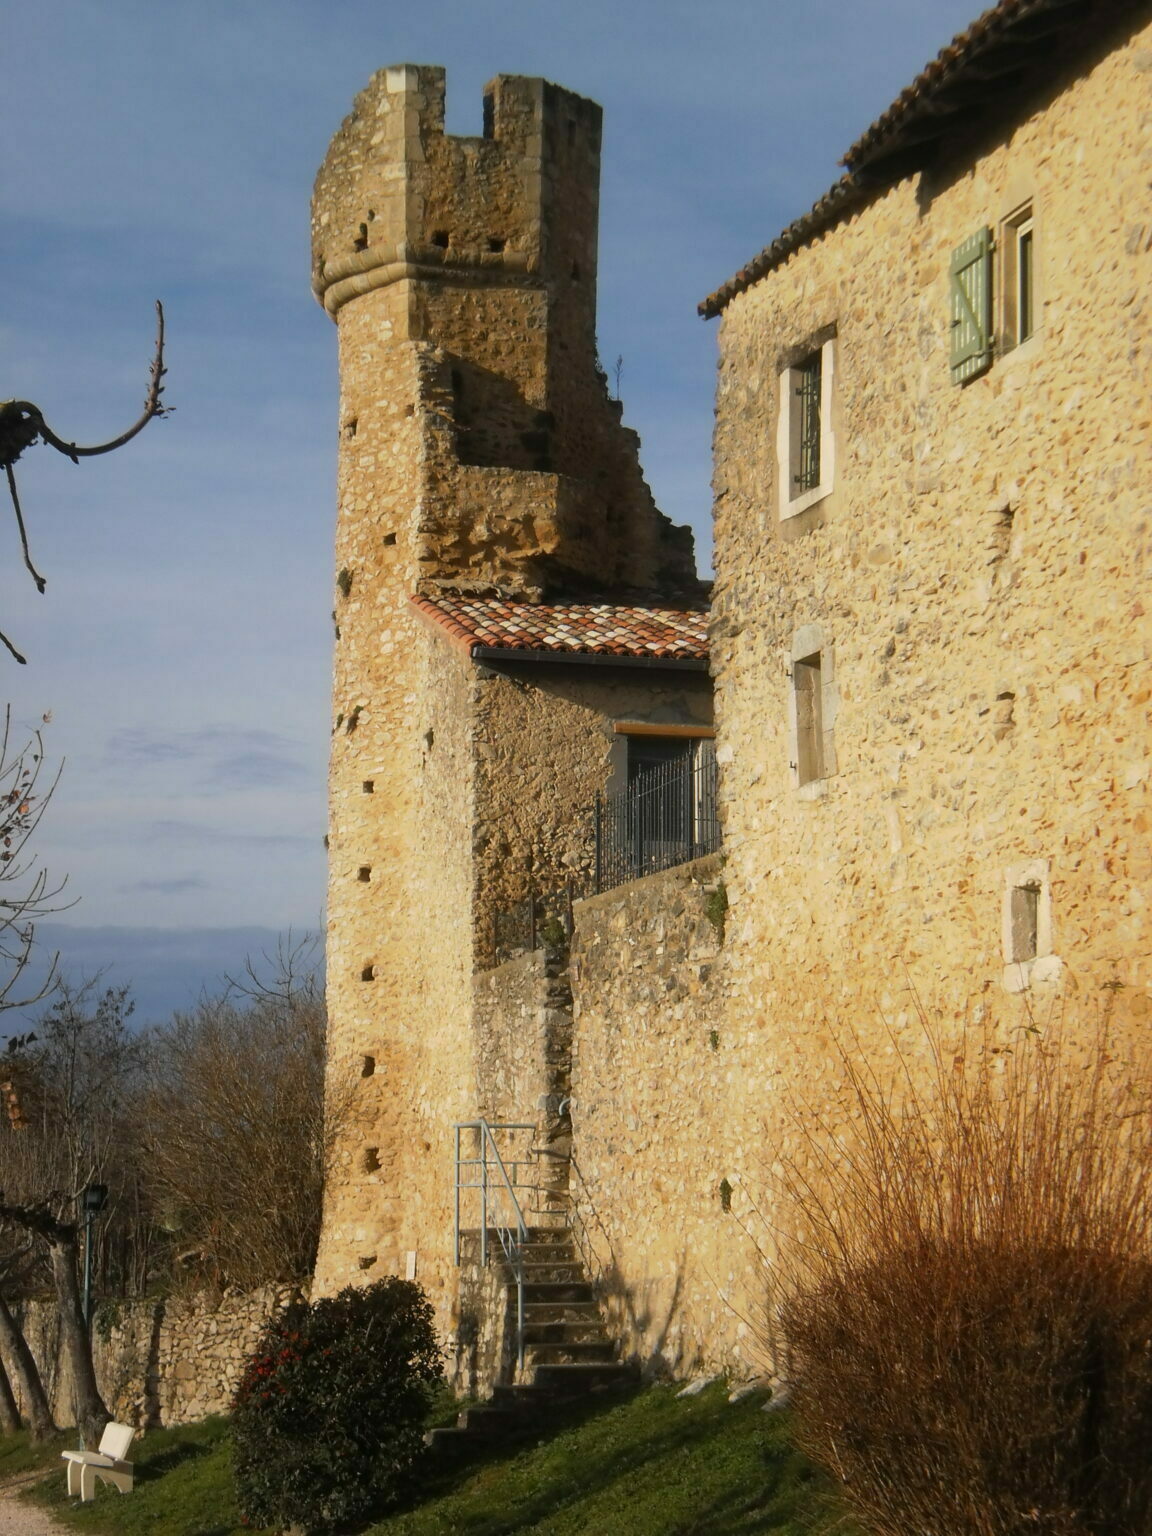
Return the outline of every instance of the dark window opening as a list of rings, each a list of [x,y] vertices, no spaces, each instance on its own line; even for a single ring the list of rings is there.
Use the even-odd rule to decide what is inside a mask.
[[[443,249],[447,249],[450,242],[450,236],[448,231],[438,230],[433,233],[431,242],[433,246]]]
[[[374,1056],[366,1053],[362,1058],[361,1078],[365,1078],[373,1076],[376,1070],[376,1061]]]
[[[822,351],[815,351],[792,371],[796,399],[793,414],[793,436],[792,473],[795,497],[816,488],[820,484],[821,440]]]
[[[488,240],[488,250],[492,253],[501,253],[505,250],[506,242],[503,237],[490,237]]]
[[[363,780],[362,787],[362,792],[365,794],[370,794],[374,793],[374,780]]]
[[[358,880],[362,882],[369,882],[371,878],[371,866],[363,865],[358,868]]]

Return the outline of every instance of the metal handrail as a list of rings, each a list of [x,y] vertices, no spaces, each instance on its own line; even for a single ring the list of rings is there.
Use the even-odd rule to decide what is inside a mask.
[[[524,1280],[522,1248],[528,1237],[528,1227],[515,1189],[530,1187],[521,1184],[516,1176],[521,1168],[537,1168],[534,1158],[503,1159],[494,1132],[527,1132],[535,1134],[536,1126],[530,1123],[490,1123],[482,1118],[474,1122],[455,1122],[454,1261],[457,1267],[461,1264],[461,1194],[467,1190],[480,1190],[480,1263],[487,1266],[490,1208],[505,1195],[511,1205],[512,1221],[498,1221],[498,1208],[492,1211],[493,1223],[504,1257],[512,1272],[517,1287],[517,1368],[522,1371],[524,1362]],[[479,1156],[462,1157],[462,1132],[471,1132],[479,1138]],[[479,1169],[479,1179],[471,1182],[463,1177],[464,1169]],[[499,1174],[494,1184],[489,1179],[490,1167]]]

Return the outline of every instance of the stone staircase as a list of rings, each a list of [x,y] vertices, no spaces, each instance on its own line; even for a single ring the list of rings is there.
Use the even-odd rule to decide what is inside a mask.
[[[437,1453],[463,1455],[481,1447],[538,1433],[545,1418],[588,1398],[627,1390],[640,1381],[637,1366],[617,1361],[615,1344],[606,1331],[589,1282],[566,1227],[531,1227],[521,1250],[524,1280],[524,1380],[495,1387],[488,1402],[468,1407],[460,1413],[456,1426],[431,1430],[426,1440]],[[516,1317],[516,1280],[510,1272],[508,1279],[509,1316]]]

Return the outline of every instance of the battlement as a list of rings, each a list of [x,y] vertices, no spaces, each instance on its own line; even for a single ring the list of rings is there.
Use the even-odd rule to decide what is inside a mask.
[[[335,137],[317,179],[313,209],[313,289],[332,317],[353,298],[408,278],[489,284],[559,282],[578,291],[578,307],[594,318],[601,112],[597,104],[538,78],[500,75],[485,88],[483,136],[453,136],[444,131],[445,70],[438,66],[400,65],[378,70]]]

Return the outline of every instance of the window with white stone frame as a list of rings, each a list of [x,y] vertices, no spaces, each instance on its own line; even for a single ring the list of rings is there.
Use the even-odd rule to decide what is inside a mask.
[[[822,500],[832,491],[835,472],[834,408],[836,365],[836,342],[833,336],[797,358],[779,374],[779,404],[777,442],[779,515],[783,520],[797,515]]]
[[[1048,860],[1033,860],[1009,867],[1005,872],[1002,905],[1003,984],[1009,992],[1022,992],[1037,984],[1059,980],[1061,961],[1053,953],[1052,903]]]
[[[817,798],[825,792],[827,778],[836,772],[834,729],[838,702],[832,649],[819,625],[809,624],[797,629],[793,637],[789,665],[789,762],[793,785],[806,798]]]

